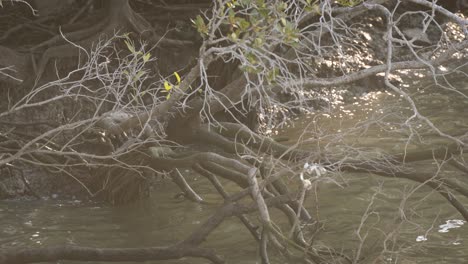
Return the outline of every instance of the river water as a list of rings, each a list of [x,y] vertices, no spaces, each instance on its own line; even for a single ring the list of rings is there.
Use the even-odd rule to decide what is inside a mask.
[[[428,188],[407,180],[386,178],[358,173],[338,173],[329,176],[318,183],[316,191],[309,196],[305,204],[323,224],[323,230],[315,239],[322,248],[329,247],[353,257],[362,243],[361,256],[369,256],[360,263],[468,263],[468,226],[446,200]],[[182,239],[201,224],[217,206],[217,194],[202,177],[189,176],[192,186],[209,203],[200,205],[173,196],[180,191],[169,181],[162,181],[154,188],[150,199],[119,207],[111,207],[104,204],[75,201],[63,201],[59,198],[42,201],[0,201],[0,248],[42,246],[68,244],[102,247],[138,247],[167,245]],[[374,155],[380,151],[397,153],[405,149],[425,148],[446,143],[447,139],[439,139],[432,133],[411,134],[407,128],[397,124],[401,121],[397,114],[410,112],[400,97],[381,92],[372,92],[352,103],[335,105],[329,113],[305,115],[280,131],[280,135],[292,139],[286,144],[293,144],[297,138],[321,138],[324,145],[344,153],[350,149],[361,148],[363,155]],[[429,116],[445,133],[459,133],[468,131],[468,99],[455,93],[419,84],[418,94],[415,98],[422,114]],[[204,246],[215,248],[231,263],[257,263],[257,249],[248,233],[237,219],[227,221],[209,237]],[[414,168],[427,171],[437,171],[437,164],[433,161],[415,163]],[[206,261],[186,258],[162,263],[206,263]],[[448,177],[459,177],[460,173],[448,167],[439,172]],[[468,94],[468,86],[462,82],[458,86],[464,94]],[[382,117],[378,122],[369,123],[373,118]],[[414,127],[424,128],[424,124],[414,123]],[[283,263],[283,259],[279,258],[272,263]],[[358,234],[362,237],[369,233],[364,241],[360,240]],[[468,206],[468,200],[460,198],[463,203]],[[376,258],[385,248],[385,252],[380,258]],[[62,261],[58,263],[78,263],[69,261]],[[369,217],[363,218],[367,210]],[[303,148],[309,147],[305,141]],[[362,228],[357,232],[362,221]]]

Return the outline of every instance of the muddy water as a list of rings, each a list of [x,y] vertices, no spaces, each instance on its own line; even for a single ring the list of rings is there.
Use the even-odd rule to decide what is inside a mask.
[[[319,184],[316,201],[320,206],[318,210],[319,218],[325,222],[325,232],[320,238],[324,244],[335,248],[352,249],[356,252],[362,243],[362,255],[371,255],[384,251],[383,257],[377,259],[370,257],[364,263],[468,263],[468,227],[463,219],[444,198],[430,189],[407,180],[386,178],[365,174],[336,174]],[[383,153],[401,153],[405,151],[430,149],[436,146],[445,146],[450,140],[439,136],[423,122],[409,122],[403,125],[413,113],[412,109],[402,97],[383,92],[372,92],[348,104],[338,104],[328,113],[313,113],[299,119],[279,132],[280,136],[290,135],[292,145],[297,138],[310,139],[307,143],[300,144],[304,148],[313,148],[319,145],[331,154],[338,153],[352,159],[357,155],[361,159],[377,157]],[[444,133],[452,135],[462,135],[468,132],[468,85],[464,79],[454,84],[465,96],[455,95],[447,90],[430,85],[428,81],[414,78],[411,82],[413,96],[419,112],[430,119],[432,123]],[[437,173],[439,164],[431,160],[408,165],[414,171]],[[468,187],[465,175],[445,165],[439,172],[440,176],[459,180],[464,187]],[[468,199],[459,197],[464,205],[468,207]],[[384,246],[379,240],[387,240]],[[359,229],[359,223],[363,223],[363,228]]]
[[[323,231],[316,237],[317,245],[324,248],[329,247],[353,257],[360,248],[361,256],[369,256],[361,263],[468,263],[468,226],[461,217],[442,197],[428,189],[406,180],[385,178],[364,174],[333,174],[318,183],[316,191],[308,198],[307,205],[312,212],[323,224]],[[195,190],[210,203],[199,205],[173,197],[179,190],[170,182],[163,181],[154,189],[151,199],[123,207],[109,207],[105,205],[84,203],[77,201],[60,201],[60,197],[46,201],[0,201],[0,248],[28,246],[71,244],[101,247],[137,247],[166,245],[183,238],[202,223],[216,207],[216,193],[203,178],[193,178],[192,183]],[[352,104],[336,105],[328,114],[312,114],[295,121],[290,127],[283,128],[279,133],[290,138],[288,144],[292,144],[299,138],[307,139],[304,148],[316,145],[311,139],[320,138],[322,146],[343,153],[358,148],[367,156],[376,155],[383,150],[389,152],[400,152],[404,149],[426,148],[447,142],[424,129],[424,124],[416,123],[412,125],[423,130],[420,134],[413,133],[406,127],[397,124],[401,122],[400,114],[408,114],[409,110],[399,97],[380,92],[369,94]],[[458,133],[468,130],[468,99],[426,86],[416,98],[422,114],[429,116],[445,133]],[[205,246],[218,249],[230,263],[257,263],[257,250],[248,233],[235,218],[224,223],[220,229],[210,236]],[[413,167],[418,170],[437,171],[435,161],[417,163]],[[448,168],[440,171],[445,177],[460,177],[459,173]],[[183,259],[163,263],[207,263],[201,260]],[[374,259],[381,251],[385,252],[382,258]],[[283,263],[283,259],[276,259],[273,263]],[[59,263],[77,263],[63,260]],[[461,200],[468,207],[468,200]],[[468,86],[463,91],[468,95]]]

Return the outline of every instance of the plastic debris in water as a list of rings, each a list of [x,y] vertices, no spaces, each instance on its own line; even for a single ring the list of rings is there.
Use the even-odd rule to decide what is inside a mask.
[[[439,228],[438,232],[441,233],[445,233],[449,232],[449,230],[454,228],[458,228],[465,224],[465,221],[463,220],[458,220],[454,219],[456,220],[447,220],[446,223],[447,224],[439,225],[440,230]]]
[[[427,237],[423,235],[421,235],[417,237],[416,240],[418,242],[426,241],[427,239]]]
[[[323,174],[327,173],[327,171],[323,166],[319,164],[313,163],[310,164],[306,162],[304,165],[304,171],[307,173],[314,175],[314,176],[319,177]]]

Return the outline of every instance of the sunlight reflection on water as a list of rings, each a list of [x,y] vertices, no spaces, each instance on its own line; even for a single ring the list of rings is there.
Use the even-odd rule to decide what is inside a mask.
[[[341,175],[345,188],[341,189],[327,185],[321,185],[320,200],[320,213],[327,223],[329,245],[336,246],[336,242],[341,240],[344,249],[358,244],[359,240],[350,239],[357,228],[356,223],[360,221],[370,196],[378,191],[376,187],[379,183],[385,182],[384,192],[379,195],[379,204],[375,205],[374,212],[380,217],[373,223],[380,232],[390,232],[392,226],[401,230],[394,247],[401,247],[402,253],[397,257],[404,263],[423,263],[427,262],[444,263],[466,263],[468,253],[465,249],[468,232],[463,220],[457,220],[460,216],[456,210],[435,192],[427,196],[428,188],[406,197],[405,189],[411,189],[418,184],[400,179],[384,179],[363,174]],[[421,132],[411,140],[408,140],[409,128],[401,125],[406,120],[403,115],[410,116],[412,112],[405,101],[400,97],[383,92],[371,92],[352,103],[335,107],[325,114],[312,115],[295,122],[291,127],[280,130],[279,135],[290,138],[289,144],[296,144],[296,139],[302,136],[305,144],[301,144],[305,149],[318,145],[325,146],[332,153],[337,150],[344,151],[348,148],[362,148],[372,152],[374,148],[392,153],[400,153],[404,149],[415,149],[447,144],[448,140],[439,138],[423,122],[414,122],[411,128]],[[421,94],[414,98],[420,112],[426,116],[443,131],[450,134],[464,132],[468,126],[468,117],[465,113],[468,108],[466,97],[453,95],[439,87],[423,86],[424,80],[415,80],[419,87],[407,83],[406,88],[416,88]],[[437,171],[436,163],[428,161],[415,164],[415,170],[431,172]],[[404,199],[410,199],[415,206],[402,216],[398,208],[403,203]],[[447,177],[453,177],[457,174],[446,170],[440,173]],[[401,226],[395,225],[403,218],[409,221]],[[385,263],[397,263],[394,257],[389,257]],[[310,132],[304,133],[305,127],[309,127]],[[371,235],[377,241],[378,233]],[[460,84],[468,87],[464,81]],[[459,197],[466,203],[466,199]]]

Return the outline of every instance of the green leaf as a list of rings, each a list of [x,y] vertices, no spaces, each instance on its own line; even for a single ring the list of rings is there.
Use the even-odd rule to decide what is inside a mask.
[[[226,3],[226,5],[230,8],[235,8],[237,4],[237,1],[236,0],[232,0],[232,1]]]
[[[263,0],[257,0],[256,3],[258,7],[263,7],[261,8],[266,7],[265,1]]]
[[[169,91],[174,87],[166,81],[164,81],[164,87],[166,91]]]
[[[316,3],[315,3],[311,5],[308,5],[303,9],[307,12],[314,13],[318,15],[322,14],[321,13],[321,10],[319,5]]]
[[[288,25],[287,24],[287,22],[285,18],[281,18],[281,22],[283,25],[284,26]]]
[[[257,74],[261,72],[261,69],[259,68],[257,68],[249,66],[241,66],[240,69],[245,72],[249,73],[253,73]]]
[[[258,37],[256,39],[255,37],[254,43],[254,47],[256,48],[260,48],[263,44],[263,39]]]
[[[348,7],[352,7],[357,5],[361,3],[363,1],[361,0],[339,0],[337,1],[340,5]]]
[[[285,2],[281,1],[277,4],[277,10],[280,12],[282,12],[286,10],[287,8],[287,4]]]
[[[268,18],[269,16],[269,14],[270,10],[266,8],[260,8],[258,12],[259,12],[260,15],[264,18]]]
[[[135,76],[133,79],[135,81],[137,81],[147,72],[143,71],[139,71]]]
[[[174,72],[174,75],[176,78],[178,86],[181,82],[181,78],[177,72]]]
[[[204,35],[207,35],[208,33],[208,28],[203,19],[200,15],[197,15],[196,19],[195,20],[191,20],[198,32]]]
[[[274,69],[269,71],[267,75],[267,82],[270,84],[275,82],[276,78],[277,77],[279,73],[279,69],[278,68],[274,68]]]
[[[151,56],[151,55],[149,52],[147,53],[144,55],[143,54],[143,59],[144,63],[148,62]]]
[[[237,36],[235,32],[232,33],[228,36],[234,41],[238,40],[237,39]]]
[[[245,31],[250,28],[250,23],[246,20],[243,18],[239,18],[237,22],[238,26],[239,24],[240,30]]]
[[[258,63],[258,60],[256,56],[252,53],[247,53],[246,56],[247,60],[252,64],[254,64],[254,65]]]
[[[135,48],[131,42],[131,40],[124,40],[125,43],[128,49],[131,53],[135,54],[136,50],[135,52]]]

